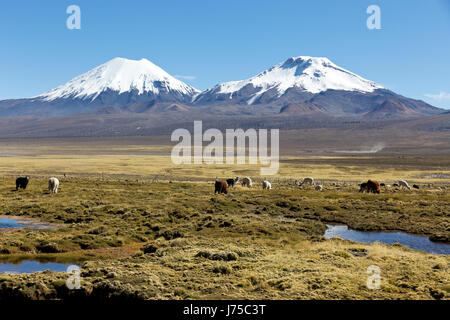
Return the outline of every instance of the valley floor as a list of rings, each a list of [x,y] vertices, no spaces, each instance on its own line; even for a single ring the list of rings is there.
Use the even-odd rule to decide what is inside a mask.
[[[78,147],[55,148],[47,145],[29,154],[17,154],[18,149],[10,146],[8,155],[0,158],[0,215],[31,218],[56,226],[45,230],[3,229],[0,233],[0,262],[18,263],[25,260],[49,261],[75,263],[81,266],[81,289],[72,291],[66,287],[67,273],[43,272],[28,275],[0,274],[0,299],[104,299],[109,298],[130,299],[450,299],[449,269],[450,256],[425,253],[399,245],[367,244],[323,237],[327,223],[341,223],[358,230],[375,231],[401,231],[438,238],[449,243],[450,227],[450,174],[446,156],[425,157],[417,156],[404,157],[402,162],[396,155],[350,156],[327,155],[282,157],[280,174],[272,179],[274,190],[262,190],[258,181],[252,189],[235,186],[228,195],[214,195],[213,182],[215,177],[258,176],[259,168],[248,166],[205,166],[176,168],[166,154],[167,146],[152,146],[153,150],[127,145],[110,150],[83,147],[84,154],[71,150]],[[358,193],[358,182],[373,178],[390,183],[402,177],[420,185],[420,190],[407,191],[392,187],[383,189],[380,195]],[[367,268],[374,265],[380,268],[381,287],[375,290],[367,288]],[[294,182],[304,176],[314,176],[324,187],[324,192],[319,192],[310,187],[299,188]],[[47,192],[47,178],[51,175],[61,179],[61,192],[53,196]],[[31,174],[30,186],[25,190],[15,191],[15,176]],[[20,152],[31,152],[22,146]]]

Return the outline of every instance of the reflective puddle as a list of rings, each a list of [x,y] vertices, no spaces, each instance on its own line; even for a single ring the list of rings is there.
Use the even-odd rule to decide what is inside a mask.
[[[37,222],[33,222],[35,221],[30,219],[25,218],[15,217],[9,217],[1,216],[0,219],[0,229],[21,228],[33,229],[37,230],[42,229],[48,229],[53,228],[51,225]]]
[[[74,264],[66,263],[57,263],[45,262],[43,263],[35,261],[24,261],[17,264],[9,263],[0,263],[0,273],[9,274],[15,274],[32,273],[39,272],[47,270],[57,272],[66,272],[68,267]]]
[[[428,237],[408,234],[400,232],[370,232],[358,231],[350,229],[345,225],[327,225],[327,229],[324,236],[329,239],[337,236],[344,239],[349,240],[368,243],[379,242],[390,244],[399,243],[412,249],[415,249],[435,254],[439,254],[450,255],[450,244],[429,241]]]
[[[16,220],[7,218],[0,218],[0,228],[16,228],[24,226]]]

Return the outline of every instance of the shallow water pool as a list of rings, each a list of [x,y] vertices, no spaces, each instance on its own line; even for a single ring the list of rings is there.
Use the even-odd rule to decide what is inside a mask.
[[[412,249],[415,249],[435,254],[441,254],[450,255],[450,244],[435,242],[429,240],[428,237],[409,234],[401,232],[366,232],[349,229],[347,225],[327,225],[327,229],[324,235],[327,238],[340,237],[349,240],[368,243],[379,242],[390,244],[399,243]]]
[[[39,272],[47,270],[57,272],[66,272],[68,267],[74,264],[59,263],[45,262],[43,263],[35,261],[24,261],[17,264],[9,263],[0,263],[0,273],[15,274],[32,273]]]
[[[0,228],[16,228],[24,226],[18,221],[14,219],[6,218],[0,218]]]
[[[34,230],[50,229],[54,227],[53,226],[49,224],[45,223],[42,223],[36,220],[36,221],[28,218],[18,217],[14,217],[0,216],[0,229],[20,228],[24,228]]]

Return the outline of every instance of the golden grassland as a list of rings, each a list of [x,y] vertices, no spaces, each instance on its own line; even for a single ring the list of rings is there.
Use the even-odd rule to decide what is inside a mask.
[[[5,175],[35,175],[40,176],[51,175],[62,176],[62,174],[95,176],[108,175],[137,176],[142,179],[154,177],[183,180],[213,179],[217,177],[227,177],[244,176],[259,177],[261,166],[252,164],[234,165],[228,164],[200,165],[196,164],[184,165],[175,165],[171,160],[170,155],[140,154],[103,154],[99,155],[75,154],[63,154],[16,156],[2,157],[0,163],[0,174]],[[316,180],[333,181],[351,181],[356,182],[367,181],[368,177],[382,181],[394,182],[400,179],[424,183],[429,182],[445,182],[450,181],[450,166],[432,164],[422,167],[404,165],[405,159],[378,158],[367,156],[356,156],[352,157],[338,156],[303,156],[297,157],[285,156],[280,158],[280,169],[274,179],[300,179],[304,177],[313,176]],[[429,176],[440,176],[445,178],[439,179]],[[389,164],[389,159],[394,161]],[[408,161],[417,160],[413,158]]]
[[[0,260],[15,263],[28,259],[78,263],[82,268],[81,290],[68,290],[65,284],[68,275],[64,273],[44,272],[26,275],[0,275],[0,298],[35,299],[103,299],[107,298],[162,299],[448,299],[450,295],[449,270],[450,257],[443,255],[432,255],[398,245],[366,244],[339,239],[328,240],[323,237],[327,222],[343,223],[354,229],[373,231],[401,231],[447,239],[450,233],[450,191],[446,189],[449,171],[445,156],[437,157],[359,156],[282,156],[279,175],[272,178],[274,189],[262,191],[258,182],[252,190],[237,185],[228,195],[214,195],[213,182],[215,177],[226,178],[246,175],[259,178],[259,166],[195,165],[178,167],[172,164],[164,146],[136,150],[135,146],[106,150],[77,152],[70,146],[60,154],[53,148],[35,150],[30,154],[12,155],[14,147],[7,151],[11,154],[0,159],[0,215],[25,217],[51,224],[56,228],[42,230],[16,229],[0,232]],[[390,181],[401,178],[421,184],[421,190],[406,191],[395,188],[385,188],[380,195],[358,193],[357,181],[363,181],[369,178]],[[381,270],[381,290],[371,290],[366,287],[369,265],[377,265]],[[292,180],[312,176],[324,184],[324,192],[318,192],[311,188],[298,188]],[[31,174],[30,186],[25,190],[14,191],[15,176]],[[53,195],[47,192],[47,178],[51,175],[61,179],[60,193]]]
[[[11,191],[11,177],[1,180],[2,209],[6,215],[29,217],[61,226],[55,229],[37,231],[18,229],[0,233],[1,256],[3,261],[13,262],[28,259],[82,263],[82,291],[67,291],[64,284],[68,275],[49,272],[29,275],[0,275],[0,291],[9,297],[40,299],[80,297],[98,298],[105,297],[163,299],[184,298],[326,299],[372,299],[447,298],[449,293],[448,275],[449,257],[432,255],[398,246],[360,244],[349,241],[324,239],[325,222],[341,222],[362,230],[399,230],[428,235],[449,234],[449,193],[389,192],[381,195],[355,194],[355,186],[327,186],[323,193],[287,185],[273,190],[234,188],[229,195],[214,196],[211,183],[200,182],[141,182],[112,179],[96,180],[76,177],[62,180],[61,192],[55,196],[45,192],[45,179],[36,179],[26,191]],[[365,284],[367,266],[375,264],[382,269],[382,290],[368,290]]]
[[[32,174],[41,176],[70,174],[91,176],[96,175],[137,176],[141,178],[167,177],[167,179],[192,180],[208,180],[217,177],[247,176],[260,177],[260,165],[229,165],[223,164],[177,166],[171,162],[170,153],[176,142],[170,142],[169,136],[153,136],[151,137],[58,138],[38,139],[0,139],[0,175]],[[348,141],[334,131],[327,133],[338,140],[320,143],[320,136],[314,136],[314,144],[322,146],[313,148],[314,152],[300,152],[306,145],[311,146],[300,138],[306,132],[284,131],[280,141],[280,169],[275,178],[297,179],[308,176],[312,176],[317,179],[361,182],[371,178],[383,181],[394,181],[400,179],[405,179],[416,182],[450,182],[450,150],[447,144],[438,144],[439,139],[435,137],[429,141],[422,136],[408,139],[409,145],[405,141],[393,143],[391,148],[392,152],[385,152],[370,154],[345,154],[322,151],[338,149],[358,149],[353,142]],[[430,145],[435,149],[412,152],[411,141],[416,141],[416,145],[425,146]],[[359,136],[357,132],[349,132],[347,137]]]

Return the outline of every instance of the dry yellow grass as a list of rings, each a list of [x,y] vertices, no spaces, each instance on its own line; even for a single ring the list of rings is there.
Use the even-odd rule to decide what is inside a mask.
[[[125,155],[121,154],[111,155],[102,155],[53,154],[49,155],[0,157],[0,175],[18,175],[22,174],[35,175],[53,175],[60,176],[64,174],[75,175],[79,174],[97,176],[102,174],[117,175],[133,175],[148,178],[159,175],[191,179],[213,179],[217,177],[225,177],[244,176],[259,177],[261,165],[246,164],[240,165],[215,164],[209,165],[205,164],[177,165],[173,164],[169,155]],[[282,157],[279,171],[277,175],[267,177],[274,179],[280,178],[299,179],[304,177],[311,176],[318,180],[365,181],[369,178],[376,179],[380,181],[393,181],[401,179],[424,183],[433,182],[444,183],[450,180],[450,170],[446,168],[424,170],[396,167],[378,167],[347,165],[319,164],[310,163],[315,160],[328,161],[332,162],[337,159],[345,159],[345,157]],[[426,177],[426,173],[445,176],[443,179]],[[357,164],[359,158],[350,158]],[[305,158],[308,162],[304,162]]]
[[[431,255],[396,245],[364,244],[341,240],[327,240],[322,237],[326,221],[340,222],[361,229],[399,230],[430,235],[448,233],[449,222],[449,191],[422,190],[413,192],[389,190],[380,195],[358,194],[356,185],[342,185],[346,181],[405,179],[444,186],[449,169],[445,158],[422,159],[368,156],[349,157],[340,155],[282,156],[279,174],[274,177],[274,190],[263,192],[258,185],[253,190],[237,186],[226,196],[213,194],[212,180],[216,177],[250,176],[259,178],[259,165],[205,165],[175,166],[167,153],[170,147],[161,145],[151,147],[133,146],[63,146],[57,145],[18,147],[11,146],[2,150],[12,156],[0,157],[0,204],[4,214],[30,217],[63,226],[59,229],[40,231],[18,230],[0,233],[1,258],[11,261],[27,258],[58,259],[62,261],[73,259],[90,260],[82,263],[82,291],[75,293],[65,289],[66,274],[0,275],[0,293],[27,299],[61,299],[77,294],[84,297],[107,297],[161,299],[389,299],[448,299],[450,292],[448,272],[450,263],[449,256]],[[300,189],[283,178],[299,179],[307,176],[328,181],[324,192],[315,192],[312,188]],[[381,268],[381,290],[371,290],[366,286],[367,268],[371,264]],[[46,194],[46,176],[61,176],[61,192],[57,195]],[[33,175],[29,189],[13,192],[15,176],[23,174]],[[444,178],[425,178],[428,173],[441,174]],[[143,252],[147,246],[154,246],[154,251]],[[340,184],[334,187],[329,180],[337,180]]]

